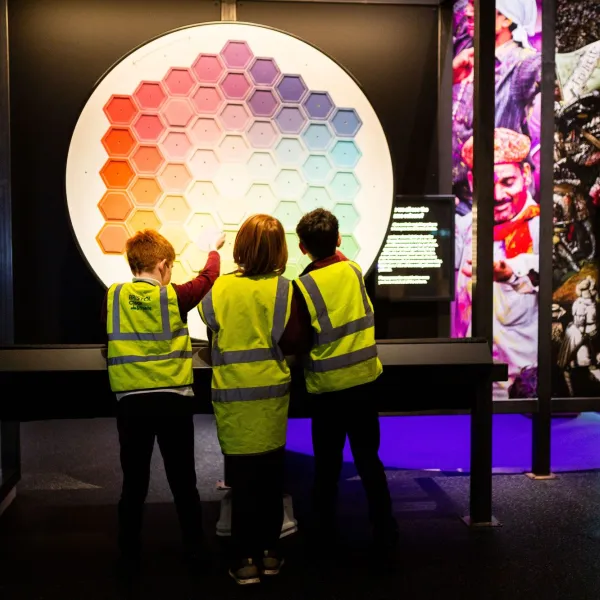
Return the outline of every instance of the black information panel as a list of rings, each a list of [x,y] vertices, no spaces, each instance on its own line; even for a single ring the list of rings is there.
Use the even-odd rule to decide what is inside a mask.
[[[385,241],[378,259],[376,278],[376,296],[394,301],[434,300],[439,301],[450,301],[454,299],[454,222],[455,212],[453,196],[397,196],[395,200],[393,214]]]

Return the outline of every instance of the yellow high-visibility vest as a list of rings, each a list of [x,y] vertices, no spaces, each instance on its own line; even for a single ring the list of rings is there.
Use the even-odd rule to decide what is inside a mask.
[[[193,383],[192,348],[187,326],[181,319],[176,292],[172,285],[161,286],[142,281],[114,284],[109,288],[107,299],[108,369],[111,389],[116,392],[189,386]]]
[[[315,342],[304,364],[307,392],[315,394],[341,390],[374,381],[382,372],[382,366],[378,356],[375,340],[373,307],[367,293],[360,268],[355,262],[341,261],[321,269],[317,269],[299,278],[296,282],[306,301],[315,333]]]
[[[212,398],[220,445],[224,454],[259,454],[285,446],[291,379],[290,370],[278,345],[290,316],[291,298],[291,281],[277,275],[257,276],[245,276],[235,273],[220,277],[199,306],[201,318],[213,332],[211,353],[213,369],[212,378]]]

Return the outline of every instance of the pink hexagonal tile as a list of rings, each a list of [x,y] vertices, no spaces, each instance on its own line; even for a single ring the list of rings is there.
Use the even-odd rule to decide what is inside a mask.
[[[167,96],[160,82],[156,82],[142,81],[134,93],[134,97],[139,107],[144,111],[149,111],[158,110],[162,105],[166,99]]]
[[[177,96],[185,96],[191,93],[196,84],[195,80],[190,70],[185,68],[171,68],[165,77],[163,83],[170,95]]]
[[[279,133],[270,121],[255,121],[248,130],[247,135],[247,139],[253,148],[272,148],[279,137]]]
[[[216,83],[221,77],[224,71],[223,65],[219,57],[213,54],[200,54],[192,66],[192,71],[200,83]]]
[[[249,65],[253,58],[253,54],[248,44],[244,41],[228,41],[221,52],[221,56],[226,66],[235,69],[244,69]]]
[[[226,98],[236,100],[242,100],[246,98],[250,91],[252,86],[247,76],[243,73],[228,73],[220,83],[220,88]]]
[[[227,104],[219,115],[219,119],[225,131],[241,131],[245,130],[251,118],[249,113],[243,104]]]
[[[138,138],[141,142],[157,142],[165,131],[166,127],[159,115],[155,114],[142,114],[134,121],[132,128]]]
[[[194,154],[187,164],[195,180],[202,180],[209,181],[213,179],[219,168],[220,164],[216,154],[211,150],[198,149]]]
[[[190,135],[195,144],[204,148],[212,148],[218,143],[222,136],[222,130],[214,118],[199,117],[190,130]]]
[[[216,114],[219,110],[224,100],[222,95],[216,87],[208,86],[199,86],[192,96],[192,103],[197,113],[202,114]]]
[[[181,131],[170,131],[160,144],[163,152],[168,159],[176,161],[182,161],[186,159],[192,148],[192,143],[186,133]]]
[[[159,180],[164,190],[168,193],[180,193],[184,192],[192,180],[192,177],[185,164],[169,163],[163,169],[159,176]]]
[[[194,109],[187,98],[176,97],[174,98],[170,98],[161,111],[161,113],[170,127],[186,127],[191,121],[194,116]]]

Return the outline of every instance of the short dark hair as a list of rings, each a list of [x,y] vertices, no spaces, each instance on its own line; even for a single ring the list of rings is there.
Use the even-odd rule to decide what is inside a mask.
[[[339,234],[339,225],[338,220],[334,214],[329,211],[322,208],[318,208],[304,215],[300,220],[296,228],[296,232],[300,241],[311,256],[317,260],[332,256],[336,251]]]

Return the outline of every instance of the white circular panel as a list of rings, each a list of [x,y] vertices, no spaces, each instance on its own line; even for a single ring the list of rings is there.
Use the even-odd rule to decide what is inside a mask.
[[[70,144],[66,173],[67,202],[75,236],[92,269],[106,286],[132,277],[123,253],[126,239],[141,228],[156,228],[174,244],[177,255],[172,281],[179,284],[194,277],[207,258],[193,243],[205,232],[219,228],[227,233],[227,243],[221,252],[223,273],[233,270],[232,247],[239,226],[249,215],[264,211],[279,218],[286,229],[290,258],[285,276],[295,278],[307,263],[299,250],[294,228],[302,214],[320,206],[332,210],[339,219],[343,242],[342,251],[368,271],[375,260],[386,232],[393,204],[393,173],[389,149],[381,124],[363,92],[345,70],[313,46],[279,31],[245,23],[212,23],[178,30],[153,40],[124,58],[99,82],[80,115]],[[189,319],[191,336],[206,340],[206,330],[194,310]]]

